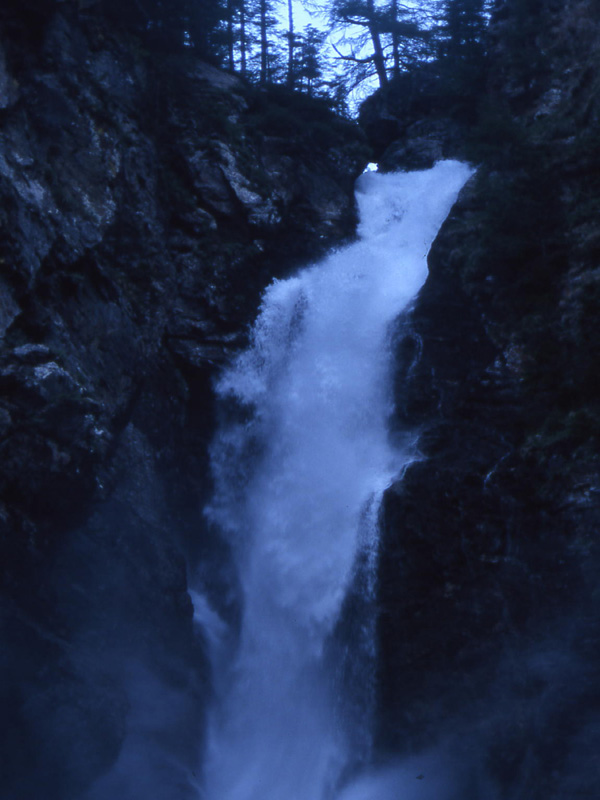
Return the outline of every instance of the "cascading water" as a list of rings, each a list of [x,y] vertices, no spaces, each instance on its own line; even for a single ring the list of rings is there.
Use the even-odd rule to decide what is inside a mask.
[[[290,279],[276,282],[267,289],[249,347],[222,376],[217,392],[224,401],[233,396],[241,413],[219,433],[212,448],[216,494],[206,513],[231,541],[237,562],[244,604],[240,641],[233,666],[217,668],[219,683],[210,727],[204,793],[207,800],[325,800],[335,796],[342,773],[359,755],[352,751],[369,714],[347,714],[344,693],[358,683],[368,688],[371,678],[335,685],[340,670],[333,664],[329,644],[350,588],[373,595],[378,507],[381,494],[411,457],[390,445],[386,427],[391,408],[389,328],[426,280],[426,256],[432,241],[471,170],[458,162],[446,161],[425,172],[385,175],[367,173],[359,179],[357,197],[360,212],[359,241]]]

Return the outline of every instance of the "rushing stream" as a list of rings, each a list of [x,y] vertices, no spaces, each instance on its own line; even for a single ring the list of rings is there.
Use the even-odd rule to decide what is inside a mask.
[[[471,170],[458,162],[446,161],[428,171],[386,175],[367,173],[358,180],[359,241],[287,280],[274,282],[266,292],[249,347],[222,376],[217,390],[224,404],[234,399],[238,411],[216,437],[212,457],[217,492],[206,513],[232,543],[244,601],[241,633],[233,664],[222,664],[216,654],[217,699],[210,724],[204,793],[207,800],[328,800],[339,795],[358,797],[350,787],[339,788],[344,775],[368,751],[370,671],[373,626],[365,613],[360,634],[342,647],[332,645],[349,592],[362,594],[365,608],[372,607],[377,546],[377,515],[381,494],[411,457],[411,449],[403,452],[389,442],[387,423],[392,410],[390,332],[392,323],[415,296],[427,276],[426,258],[429,247]],[[354,647],[359,668],[340,669],[339,658],[352,661]],[[354,671],[352,682],[339,676]]]

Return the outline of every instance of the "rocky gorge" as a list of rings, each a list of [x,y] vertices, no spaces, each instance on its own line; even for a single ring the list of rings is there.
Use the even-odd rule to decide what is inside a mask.
[[[241,343],[265,284],[352,234],[355,218],[351,189],[365,162],[366,144],[357,126],[336,119],[326,106],[312,102],[300,121],[274,92],[270,98],[193,57],[164,55],[157,64],[135,44],[66,4],[49,15],[38,30],[7,6],[0,13],[2,348],[0,378],[2,397],[2,668],[2,796],[9,798],[77,798],[119,758],[140,758],[149,769],[157,798],[178,782],[160,743],[165,740],[190,771],[195,766],[210,680],[203,645],[194,632],[186,576],[202,563],[226,607],[231,593],[224,546],[197,535],[208,490],[207,445],[215,421],[210,381],[230,350]],[[140,797],[141,779],[117,777],[117,796]],[[152,697],[152,717],[142,710]]]
[[[479,165],[430,251],[430,277],[396,336],[396,408],[391,428],[418,430],[418,458],[384,496],[379,577],[377,752],[401,757],[442,749],[456,766],[456,797],[482,800],[482,779],[499,798],[561,800],[598,795],[599,676],[598,513],[598,173],[598,7],[589,0],[562,3],[504,0],[493,12],[491,60],[484,98],[467,109],[442,102],[426,72],[369,99],[361,111],[361,128],[312,100],[299,109],[277,87],[262,91],[189,55],[152,54],[71,3],[59,3],[35,26],[9,2],[0,12],[0,366],[2,629],[2,793],[13,799],[195,798],[189,775],[196,775],[212,678],[205,640],[194,627],[188,582],[199,581],[233,631],[241,609],[228,546],[202,523],[201,509],[210,491],[207,447],[216,421],[210,384],[222,364],[241,346],[265,285],[354,235],[353,182],[371,158],[384,170],[425,168],[441,157],[460,158]],[[531,43],[535,58],[522,59],[523,42]]]

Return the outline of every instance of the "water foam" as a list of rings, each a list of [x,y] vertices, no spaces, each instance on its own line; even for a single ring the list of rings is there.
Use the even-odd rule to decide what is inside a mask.
[[[249,347],[222,376],[217,389],[223,400],[234,397],[242,412],[218,433],[212,450],[216,492],[206,515],[226,533],[234,547],[244,598],[244,615],[237,658],[212,716],[206,772],[207,800],[323,800],[334,796],[341,773],[357,755],[348,751],[353,737],[348,725],[363,724],[342,713],[344,704],[326,648],[354,578],[361,551],[371,572],[364,591],[373,595],[376,545],[376,512],[381,494],[412,456],[390,446],[386,424],[392,410],[389,331],[392,322],[414,298],[427,276],[426,258],[429,247],[471,170],[462,163],[447,161],[426,172],[386,175],[367,173],[358,180],[357,197],[360,212],[359,241],[288,280],[274,282],[266,291]]]

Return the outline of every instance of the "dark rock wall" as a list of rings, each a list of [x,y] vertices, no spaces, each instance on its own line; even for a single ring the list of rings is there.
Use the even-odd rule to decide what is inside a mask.
[[[410,334],[398,333],[397,423],[420,430],[419,449],[422,457],[386,495],[383,513],[384,536],[380,574],[381,598],[380,745],[401,754],[445,746],[476,775],[486,774],[492,786],[473,795],[529,800],[599,796],[600,780],[596,757],[600,727],[598,549],[599,497],[598,268],[598,138],[599,17],[597,3],[525,3],[507,0],[497,6],[493,19],[489,92],[467,146],[453,147],[457,120],[450,118],[446,134],[443,114],[430,127],[430,147],[450,156],[469,157],[480,166],[440,233],[430,256],[430,275],[412,313]],[[397,164],[429,153],[422,140],[413,141],[409,138],[385,145]]]
[[[0,10],[0,557],[2,602],[1,705],[3,712],[0,777],[1,795],[12,800],[189,797],[200,755],[203,714],[210,682],[203,643],[194,629],[186,579],[201,562],[207,589],[217,592],[227,580],[227,549],[202,528],[201,508],[209,487],[206,444],[214,421],[210,389],[211,377],[232,347],[240,345],[265,283],[353,233],[353,182],[369,155],[359,130],[314,102],[297,109],[285,94],[258,92],[192,57],[148,53],[136,40],[113,34],[94,10],[78,13],[76,3],[49,4],[44,17],[12,14],[10,4]]]

